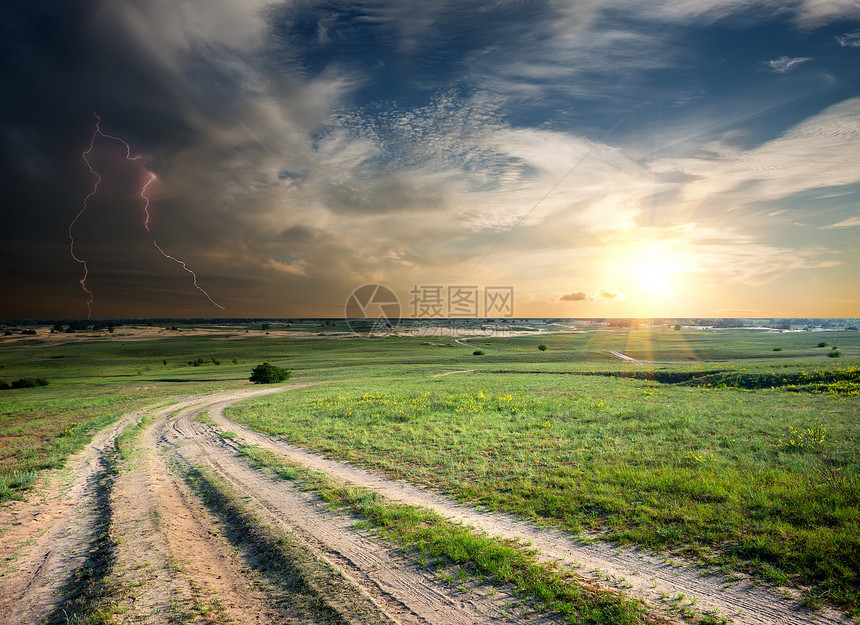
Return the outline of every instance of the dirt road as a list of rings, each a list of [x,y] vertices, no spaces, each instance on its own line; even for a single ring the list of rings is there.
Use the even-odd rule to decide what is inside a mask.
[[[226,428],[238,434],[238,439],[275,451],[291,460],[351,484],[367,487],[394,501],[428,507],[449,518],[494,535],[531,541],[543,558],[575,569],[593,582],[642,597],[658,613],[675,604],[672,619],[680,622],[678,607],[717,614],[732,623],[833,624],[851,622],[832,609],[811,613],[778,592],[700,574],[694,567],[674,565],[642,552],[619,550],[600,542],[588,543],[511,518],[461,506],[435,493],[320,457],[227,420],[223,408],[241,399],[298,387],[293,386],[189,397],[176,403],[131,414],[98,435],[89,447],[70,462],[70,470],[53,476],[25,502],[14,502],[0,510],[0,624],[77,623],[75,615],[107,614],[118,623],[385,623],[453,625],[510,622],[549,623],[561,621],[549,615],[525,615],[512,594],[475,583],[467,589],[446,582],[429,567],[421,567],[368,531],[356,527],[355,519],[330,510],[312,494],[298,490],[293,483],[273,480],[244,462],[233,439],[219,436]]]
[[[86,450],[70,461],[71,470],[50,480],[26,502],[13,502],[0,510],[0,526],[4,530],[0,559],[0,623],[11,625],[84,622],[77,617],[105,613],[119,623],[319,623],[484,624],[515,621],[523,611],[513,606],[517,599],[502,590],[478,587],[464,591],[444,581],[431,568],[418,566],[391,545],[355,526],[356,518],[331,511],[314,496],[287,482],[273,480],[250,467],[237,453],[235,443],[220,436],[216,428],[195,419],[245,398],[287,389],[279,388],[191,397],[170,406],[133,413],[100,434]],[[121,455],[118,451],[117,436],[127,428],[133,435]],[[532,616],[529,623],[553,623],[559,619]],[[230,491],[233,499],[217,499]]]

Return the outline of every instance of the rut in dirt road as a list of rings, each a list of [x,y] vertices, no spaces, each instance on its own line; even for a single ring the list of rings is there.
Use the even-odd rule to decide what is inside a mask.
[[[855,621],[829,606],[813,612],[800,605],[800,593],[793,589],[772,590],[754,585],[755,580],[730,581],[719,575],[706,575],[693,565],[678,565],[646,551],[616,547],[601,541],[585,542],[561,531],[540,529],[529,523],[504,514],[481,511],[455,502],[441,494],[400,481],[395,481],[345,463],[330,460],[289,444],[275,437],[256,432],[230,420],[224,414],[225,404],[212,406],[211,417],[223,427],[238,432],[246,442],[281,454],[289,460],[357,486],[365,487],[383,495],[391,501],[428,508],[451,520],[471,526],[492,536],[528,541],[545,561],[556,562],[575,569],[577,573],[599,584],[628,592],[643,599],[650,607],[665,608],[672,602],[701,614],[716,614],[737,625],[805,625],[813,621],[820,625],[850,625]]]

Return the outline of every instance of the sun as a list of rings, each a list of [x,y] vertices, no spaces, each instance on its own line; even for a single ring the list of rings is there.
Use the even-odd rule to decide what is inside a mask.
[[[673,267],[662,258],[646,256],[633,262],[633,274],[640,290],[650,295],[661,296],[670,295],[673,291],[673,275],[675,271]]]
[[[663,298],[673,295],[675,291],[675,277],[682,270],[681,259],[677,254],[665,247],[654,245],[644,245],[635,250],[628,258],[628,274],[632,280],[634,289],[642,294],[657,298]]]

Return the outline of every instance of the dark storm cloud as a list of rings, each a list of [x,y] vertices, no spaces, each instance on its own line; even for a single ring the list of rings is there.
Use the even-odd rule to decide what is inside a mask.
[[[342,79],[330,73],[318,81],[305,80],[287,67],[272,67],[265,51],[270,34],[264,2],[131,3],[16,2],[4,9],[2,85],[2,185],[16,208],[5,217],[5,249],[21,249],[10,242],[30,242],[8,265],[41,266],[46,296],[74,293],[81,270],[68,253],[66,229],[95,181],[80,156],[88,146],[98,112],[105,133],[126,139],[141,158],[138,163],[123,162],[113,173],[129,183],[128,196],[111,195],[108,179],[74,230],[83,254],[99,259],[98,265],[149,275],[139,284],[142,290],[160,291],[164,280],[179,288],[185,278],[153,251],[141,228],[115,226],[124,213],[135,221],[141,209],[135,179],[150,169],[160,177],[153,189],[153,234],[168,252],[185,258],[212,284],[267,260],[266,244],[275,239],[268,218],[284,187],[270,177],[272,167],[300,169],[309,159],[308,134],[322,120],[342,89]],[[93,153],[94,164],[117,157],[119,143],[99,137]],[[26,253],[44,237],[59,243],[31,260]],[[136,250],[136,267],[128,267],[130,249]],[[140,301],[151,299],[142,291]]]

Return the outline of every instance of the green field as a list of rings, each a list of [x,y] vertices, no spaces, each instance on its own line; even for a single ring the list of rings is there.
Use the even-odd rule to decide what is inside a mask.
[[[293,371],[291,382],[318,381],[322,384],[238,404],[228,412],[233,419],[335,457],[444,490],[461,499],[596,537],[685,555],[728,574],[744,570],[772,583],[810,586],[805,599],[811,607],[827,600],[860,614],[860,356],[860,333],[645,329],[594,329],[579,333],[470,338],[462,346],[445,337],[361,339],[332,336],[306,337],[228,329],[201,335],[180,332],[148,338],[94,335],[55,345],[56,337],[15,338],[0,344],[0,380],[45,377],[49,386],[0,391],[0,499],[23,496],[39,470],[58,466],[101,427],[131,409],[198,392],[247,386],[251,368],[264,360]],[[624,363],[609,352],[619,351],[646,364]]]

